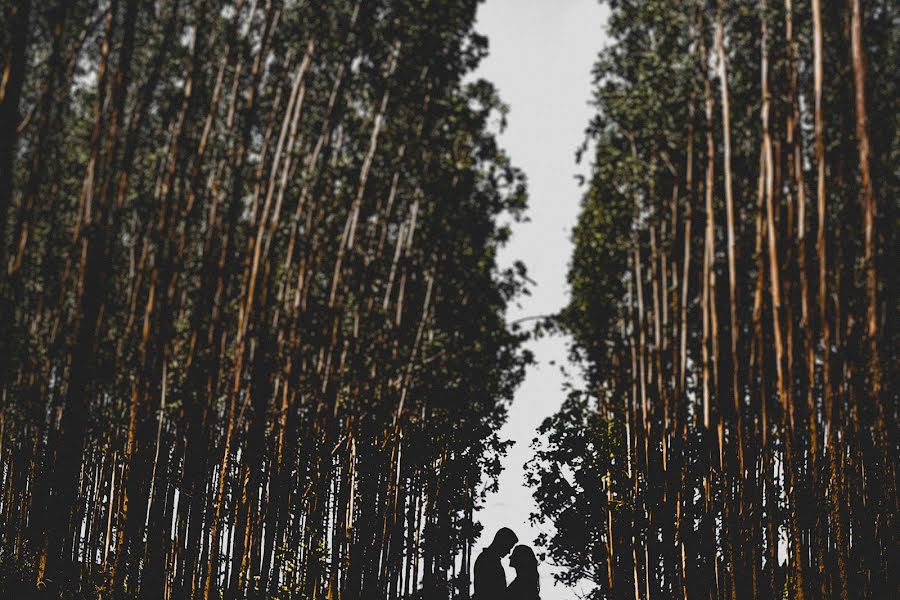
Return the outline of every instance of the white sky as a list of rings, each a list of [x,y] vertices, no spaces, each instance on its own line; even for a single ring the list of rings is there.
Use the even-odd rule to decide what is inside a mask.
[[[593,112],[590,106],[590,69],[605,40],[606,9],[596,0],[488,0],[479,7],[476,30],[489,37],[490,53],[475,75],[494,82],[503,101],[510,106],[507,129],[499,138],[515,165],[523,169],[529,181],[529,223],[515,225],[513,239],[500,256],[501,266],[508,266],[516,259],[523,260],[537,285],[508,316],[510,321],[526,316],[556,313],[567,301],[566,273],[572,250],[570,235],[576,221],[581,192],[573,175],[586,172],[586,165],[576,165],[574,155]],[[476,553],[489,544],[498,527],[508,526],[515,530],[521,542],[531,545],[539,530],[529,526],[528,517],[535,507],[529,488],[525,487],[523,465],[531,456],[530,444],[540,423],[559,408],[563,398],[563,378],[557,366],[566,362],[566,340],[546,337],[529,344],[538,362],[528,374],[515,399],[501,437],[517,442],[505,459],[498,493],[490,496],[478,517],[484,526],[484,534],[476,545]],[[577,591],[552,585],[552,568],[542,564],[542,600],[575,600]],[[506,565],[508,582],[515,575]]]

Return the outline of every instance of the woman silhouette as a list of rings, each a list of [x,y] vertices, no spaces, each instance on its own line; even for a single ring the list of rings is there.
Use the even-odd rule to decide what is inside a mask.
[[[510,566],[516,570],[516,577],[507,588],[504,600],[540,600],[539,593],[540,589],[538,569],[538,562],[532,549],[525,545],[517,545],[510,556]]]

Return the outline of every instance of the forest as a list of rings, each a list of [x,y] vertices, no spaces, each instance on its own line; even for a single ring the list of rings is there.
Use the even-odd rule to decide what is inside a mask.
[[[897,3],[874,0],[760,0],[752,2],[610,1],[609,43],[593,70],[595,112],[583,151],[592,166],[574,233],[575,249],[569,272],[571,300],[552,325],[572,335],[571,353],[584,372],[585,385],[573,385],[561,409],[541,426],[528,476],[538,507],[534,520],[549,520],[556,528],[540,540],[549,559],[563,566],[563,582],[591,581],[594,599],[886,599],[900,591],[898,523],[898,431],[896,285],[900,146],[897,139]]]
[[[467,589],[472,547],[480,530],[474,512],[493,483],[505,444],[495,434],[530,357],[504,320],[505,305],[524,291],[524,270],[499,268],[494,257],[509,235],[498,219],[517,220],[525,207],[524,178],[501,151],[492,132],[505,111],[490,83],[467,78],[486,51],[486,40],[472,31],[477,2],[230,0],[4,0],[0,100],[0,292],[0,596],[64,598],[445,598]]]
[[[0,104],[0,598],[145,599],[468,600],[485,499],[495,490],[509,441],[501,435],[517,389],[534,362],[529,340],[545,334],[568,336],[574,378],[560,394],[561,408],[537,429],[525,480],[534,496],[538,554],[560,585],[587,590],[583,600],[881,600],[900,591],[898,333],[896,283],[900,145],[897,139],[900,9],[890,0],[608,0],[607,44],[590,73],[593,115],[576,158],[590,168],[572,238],[568,305],[528,332],[507,315],[533,284],[523,263],[498,260],[516,224],[528,218],[526,177],[498,142],[508,111],[495,87],[475,72],[489,49],[475,25],[478,0],[2,0]]]

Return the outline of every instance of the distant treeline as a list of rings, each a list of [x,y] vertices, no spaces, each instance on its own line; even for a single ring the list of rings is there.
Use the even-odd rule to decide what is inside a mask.
[[[2,595],[44,590],[48,597],[239,598],[444,598],[468,593],[472,546],[479,533],[472,514],[495,481],[505,447],[496,434],[529,357],[503,320],[506,303],[523,291],[524,271],[499,272],[494,256],[509,234],[497,218],[518,217],[525,205],[524,180],[498,148],[493,132],[504,111],[490,83],[464,82],[486,51],[486,40],[471,31],[477,1],[341,0],[322,2],[283,0],[5,0],[2,4],[0,112],[0,591]]]
[[[571,302],[557,322],[574,336],[573,353],[586,370],[588,386],[571,394],[560,412],[543,425],[529,473],[541,514],[556,526],[543,540],[548,556],[564,567],[563,580],[594,582],[593,599],[889,599],[900,590],[898,515],[897,273],[898,163],[898,8],[895,2],[876,0],[647,1],[610,3],[609,45],[594,65],[596,115],[587,132],[594,164],[574,236],[576,246],[570,269]]]

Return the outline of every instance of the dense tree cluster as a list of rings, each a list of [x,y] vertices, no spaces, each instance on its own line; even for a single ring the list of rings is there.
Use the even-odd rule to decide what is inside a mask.
[[[880,1],[762,0],[749,2],[610,1],[609,46],[599,57],[594,71],[597,114],[589,129],[594,161],[574,239],[576,245],[569,274],[571,301],[557,322],[574,336],[573,354],[585,365],[587,387],[573,391],[558,414],[544,422],[529,474],[541,515],[556,526],[542,541],[549,557],[564,567],[563,580],[591,580],[594,598],[748,599],[753,598],[889,598],[898,591],[898,430],[896,293],[898,180],[896,3]]]
[[[487,42],[471,30],[478,1],[346,0],[315,2],[292,0],[3,0],[0,105],[0,542],[1,589],[47,590],[48,596],[176,598],[468,598],[471,549],[479,530],[473,514],[496,476],[505,444],[495,435],[529,358],[503,320],[506,304],[522,291],[522,269],[499,272],[494,255],[509,233],[497,223],[524,210],[524,180],[497,146],[492,130],[503,109],[489,83],[466,79],[484,54]]]

